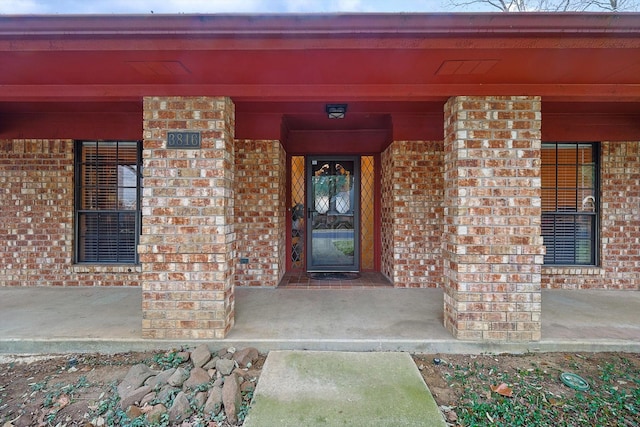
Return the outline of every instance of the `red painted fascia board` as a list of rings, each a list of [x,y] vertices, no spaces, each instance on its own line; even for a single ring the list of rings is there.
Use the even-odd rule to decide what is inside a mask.
[[[0,15],[0,37],[86,37],[123,35],[132,37],[165,35],[180,36],[230,35],[263,37],[267,35],[291,36],[310,35],[334,36],[339,35],[361,36],[365,35],[386,36],[437,36],[474,35],[478,36],[495,35],[509,36],[529,34],[542,35],[640,35],[640,13],[503,13],[401,14],[345,14],[225,15],[192,15],[188,14],[172,15],[153,14],[143,15]]]

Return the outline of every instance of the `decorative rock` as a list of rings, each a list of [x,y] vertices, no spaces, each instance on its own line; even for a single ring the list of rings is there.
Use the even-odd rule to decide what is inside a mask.
[[[157,374],[157,372],[150,369],[147,365],[143,364],[138,364],[131,367],[123,380],[118,387],[118,392],[121,398],[125,394],[129,392],[138,388],[143,385],[146,379]]]
[[[261,372],[260,370],[254,369],[250,369],[246,371],[244,375],[244,378],[248,380],[255,380],[260,377]]]
[[[176,387],[171,386],[167,384],[159,391],[157,397],[157,401],[161,402],[165,402],[169,403],[169,402],[173,395],[178,393],[181,389]]]
[[[201,368],[208,362],[211,360],[212,356],[209,347],[205,344],[200,344],[191,354],[191,360],[194,366],[194,367]]]
[[[201,385],[209,382],[210,380],[209,374],[203,369],[199,367],[194,367],[191,371],[189,378],[183,383],[183,388],[188,389],[192,389],[196,388]]]
[[[208,398],[205,404],[204,409],[205,414],[210,415],[217,415],[221,411],[222,407],[222,387],[214,387],[210,389]]]
[[[127,417],[132,420],[137,418],[141,416],[143,413],[141,409],[137,406],[133,405],[130,405],[126,411],[126,413]]]
[[[169,410],[169,420],[172,422],[179,422],[183,420],[189,416],[192,412],[189,401],[185,393],[181,391],[175,398],[173,404]]]
[[[219,356],[212,356],[208,346],[204,344],[199,346],[191,352],[173,353],[183,361],[191,361],[176,368],[167,369],[159,372],[152,370],[150,366],[143,364],[132,366],[123,380],[118,386],[118,394],[120,398],[120,408],[125,411],[130,419],[134,420],[146,416],[146,422],[152,425],[166,423],[168,418],[171,425],[190,426],[189,418],[195,410],[201,416],[223,416],[230,425],[237,424],[239,412],[244,399],[255,390],[256,383],[261,371],[252,367],[261,357],[255,348],[237,349],[231,347],[219,351]],[[108,413],[92,420],[90,424],[94,426],[105,425],[105,418],[115,417],[115,410],[110,409]],[[25,415],[20,420],[32,421]],[[16,423],[16,427],[23,427],[30,424],[24,425]]]
[[[147,386],[142,386],[125,394],[125,395],[121,397],[120,403],[120,407],[124,410],[128,409],[128,407],[138,402],[151,391],[151,387]]]
[[[241,380],[244,379],[244,378],[247,373],[247,371],[242,369],[238,367],[239,368],[235,368],[232,372],[236,374]]]
[[[222,390],[222,399],[223,405],[227,419],[230,424],[237,424],[238,420],[238,414],[241,405],[242,399],[239,388],[238,379],[235,374],[230,374],[225,380]]]
[[[153,392],[151,392],[146,395],[140,400],[140,406],[143,407],[149,404],[156,399],[157,395],[157,393]]]
[[[258,360],[259,356],[258,350],[252,347],[248,347],[234,353],[233,358],[241,368],[248,367],[254,363]]]
[[[168,384],[175,387],[181,387],[185,380],[189,377],[189,373],[187,369],[180,367],[176,369],[176,370],[169,378],[167,381]]]
[[[225,376],[231,374],[231,373],[235,367],[235,361],[234,361],[230,359],[221,359],[217,361],[216,366],[216,370]]]
[[[186,351],[182,351],[177,353],[176,352],[176,357],[180,358],[183,362],[186,362],[190,360],[190,353]]]
[[[144,384],[150,386],[153,390],[157,387],[161,387],[167,384],[168,380],[175,372],[177,368],[172,368],[165,370],[154,376],[150,377],[146,380]]]
[[[214,369],[219,358],[216,356],[217,357],[212,357],[206,364],[202,366],[204,370]]]
[[[152,407],[152,409],[147,412],[146,417],[147,421],[151,424],[160,424],[163,415],[167,412],[167,408],[161,404],[157,404]]]
[[[208,393],[204,391],[195,394],[193,401],[194,406],[199,410],[202,410],[208,398]]]
[[[245,381],[240,385],[240,389],[241,393],[249,393],[255,391],[255,383],[254,383],[250,381]]]
[[[233,356],[234,351],[235,353],[235,348],[231,347],[227,349],[222,349],[218,351],[218,357],[222,359],[231,359]]]

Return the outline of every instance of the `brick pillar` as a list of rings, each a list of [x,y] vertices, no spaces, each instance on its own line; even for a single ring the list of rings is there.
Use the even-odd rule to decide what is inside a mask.
[[[143,334],[144,338],[199,339],[223,338],[234,324],[234,290],[233,286],[235,237],[233,219],[234,148],[234,106],[230,98],[194,97],[145,97],[144,104],[143,199],[142,203],[143,219],[139,250],[142,267],[143,311]],[[167,131],[200,131],[202,146],[198,149],[167,149]]]
[[[541,113],[539,97],[462,97],[450,98],[445,106],[445,224],[443,237],[445,326],[458,339],[522,341],[539,340],[541,328],[541,269],[544,251],[540,229],[541,215],[540,186]]]
[[[395,287],[435,287],[442,282],[442,256],[441,252],[443,181],[443,158],[442,141],[394,141],[381,155],[382,163],[382,272],[391,280]]]

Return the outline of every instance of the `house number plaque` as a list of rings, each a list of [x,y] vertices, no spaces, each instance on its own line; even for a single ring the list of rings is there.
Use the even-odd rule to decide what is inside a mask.
[[[201,136],[200,132],[194,131],[169,131],[167,134],[167,149],[197,149],[201,148]]]

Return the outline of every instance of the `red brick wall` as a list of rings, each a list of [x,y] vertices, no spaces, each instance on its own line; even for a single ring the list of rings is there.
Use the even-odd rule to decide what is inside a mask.
[[[442,282],[442,270],[441,241],[443,222],[443,143],[422,141],[396,141],[382,154],[382,272],[391,280],[395,287],[438,287]]]
[[[209,338],[223,338],[234,324],[234,291],[233,282],[235,265],[234,196],[235,165],[233,144],[235,123],[234,106],[229,98],[194,97],[145,97],[144,102],[143,198],[142,202],[143,216],[139,250],[142,268],[143,306],[143,337],[148,338],[200,339]],[[167,132],[175,129],[201,131],[201,148],[196,150],[166,149]]]
[[[547,288],[576,289],[605,289],[640,290],[640,142],[601,142],[600,175],[601,180],[600,221],[601,228],[600,265],[596,267],[543,267],[542,285]]]
[[[73,184],[73,142],[68,140],[1,140],[0,145],[0,183],[3,190],[0,196],[0,286],[139,286],[139,268],[134,266],[106,266],[74,265],[73,254],[74,241],[73,220],[74,189]]]
[[[540,99],[536,97],[454,97],[445,104],[445,222],[443,240],[445,307],[445,325],[457,339],[470,339],[527,341],[540,339],[541,284],[541,267],[544,251],[540,229],[541,217],[540,184]]]
[[[235,190],[235,227],[237,239],[235,285],[274,287],[277,286],[286,269],[285,199],[286,183],[286,155],[279,141],[255,140],[235,140],[236,177]],[[244,257],[249,262],[245,265],[239,261]]]

